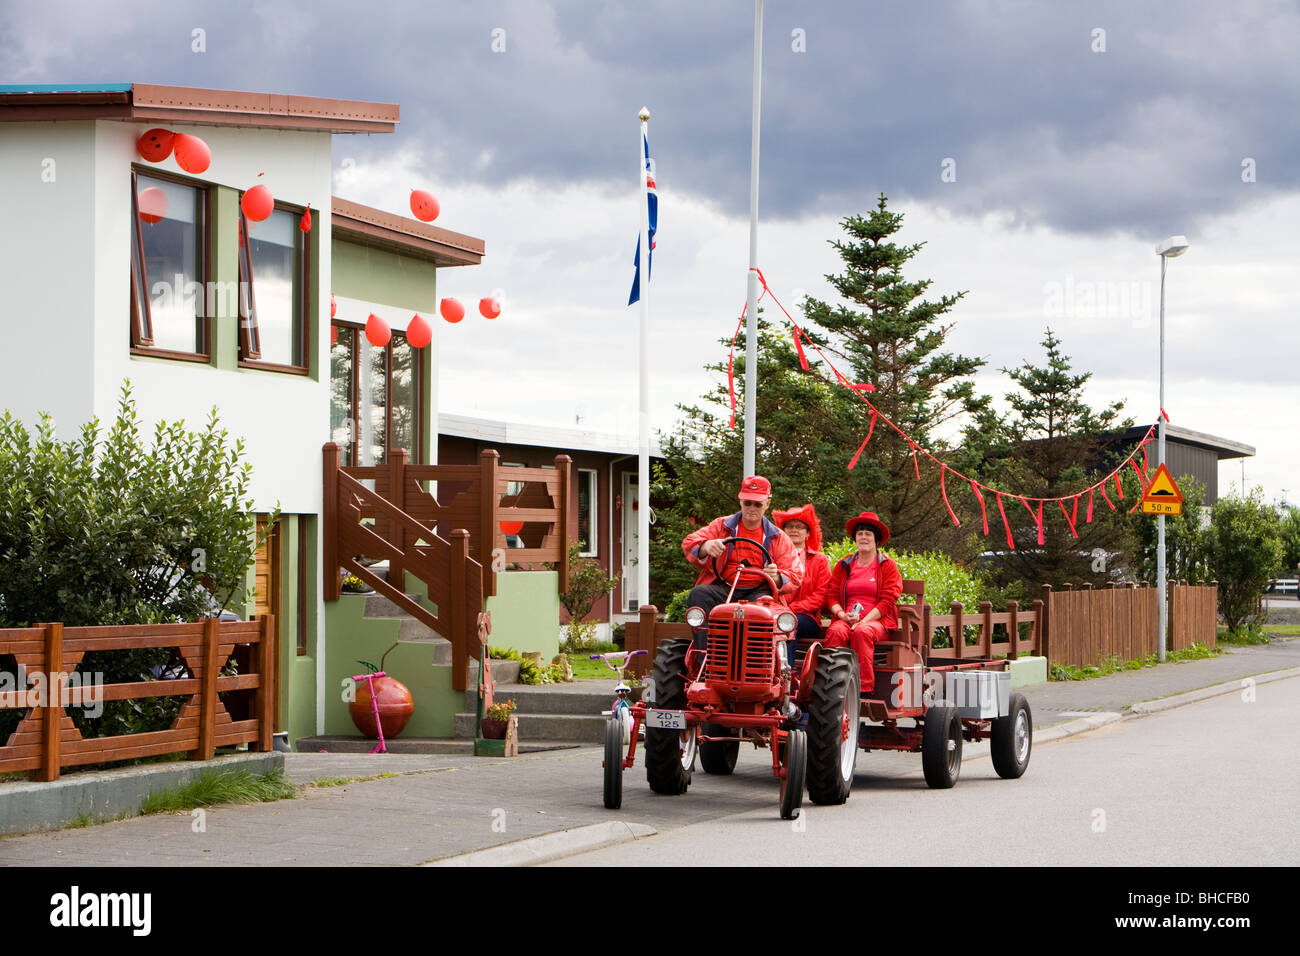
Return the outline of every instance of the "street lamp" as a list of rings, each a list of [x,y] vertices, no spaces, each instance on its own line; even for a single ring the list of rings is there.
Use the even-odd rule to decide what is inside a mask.
[[[1166,460],[1165,413],[1165,279],[1167,260],[1182,255],[1190,246],[1185,236],[1178,235],[1167,238],[1157,245],[1156,252],[1161,258],[1160,313],[1159,328],[1159,397],[1160,415],[1158,419],[1158,463],[1163,466]],[[1158,517],[1158,564],[1157,568],[1158,586],[1158,662],[1164,662],[1166,658],[1168,612],[1167,599],[1165,529],[1165,515],[1161,513]]]

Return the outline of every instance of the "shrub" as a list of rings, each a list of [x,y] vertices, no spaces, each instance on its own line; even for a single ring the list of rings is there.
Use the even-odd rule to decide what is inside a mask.
[[[949,614],[951,603],[958,600],[967,609],[973,609],[981,599],[980,583],[972,574],[957,565],[947,556],[939,552],[912,553],[884,548],[884,553],[895,561],[903,579],[925,580],[925,599],[934,609],[935,614]],[[832,564],[856,551],[856,544],[848,538],[826,545],[824,552]],[[905,595],[899,603],[908,603],[914,599]]]
[[[665,609],[665,621],[683,623],[685,619],[685,613],[688,608],[689,588],[675,593]]]
[[[560,594],[560,602],[569,616],[565,649],[576,652],[587,649],[594,640],[596,624],[582,620],[589,615],[596,601],[606,596],[617,586],[618,578],[609,578],[596,561],[582,558],[580,546],[576,541],[568,546],[569,577],[567,590]]]
[[[1219,613],[1232,631],[1260,617],[1260,596],[1279,565],[1284,550],[1276,510],[1262,502],[1262,490],[1257,488],[1248,495],[1221,498],[1213,507],[1207,541],[1209,562],[1218,581]]]

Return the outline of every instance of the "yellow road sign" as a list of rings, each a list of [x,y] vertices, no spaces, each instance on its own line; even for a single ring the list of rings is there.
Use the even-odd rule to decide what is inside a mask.
[[[1141,500],[1141,511],[1146,514],[1169,515],[1180,515],[1184,498],[1164,463],[1160,463]]]

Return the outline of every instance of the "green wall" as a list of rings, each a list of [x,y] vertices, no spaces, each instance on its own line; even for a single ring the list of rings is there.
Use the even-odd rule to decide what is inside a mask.
[[[432,322],[436,317],[437,300],[434,264],[398,254],[360,245],[335,238],[332,243],[331,291],[336,295],[427,313],[426,318]]]
[[[544,663],[549,663],[559,650],[559,616],[558,573],[553,571],[512,571],[499,573],[497,577],[498,595],[487,600],[487,609],[491,611],[493,627],[490,642],[492,646],[513,648],[520,651],[541,651]]]

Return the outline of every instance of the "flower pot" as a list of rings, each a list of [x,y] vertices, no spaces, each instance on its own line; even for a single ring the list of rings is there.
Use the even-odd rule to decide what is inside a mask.
[[[483,738],[502,740],[505,738],[508,724],[507,720],[495,720],[484,717],[481,722],[481,729]]]
[[[358,683],[355,698],[349,705],[349,712],[354,724],[363,736],[377,740],[379,732],[371,699],[370,685],[373,684],[381,723],[385,739],[398,736],[408,723],[413,713],[414,705],[412,695],[406,686],[392,677],[386,676]]]

